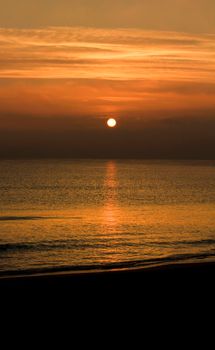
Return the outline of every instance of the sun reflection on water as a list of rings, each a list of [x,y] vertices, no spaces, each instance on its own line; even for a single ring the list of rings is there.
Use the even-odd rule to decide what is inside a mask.
[[[108,161],[106,167],[106,174],[104,183],[105,197],[105,203],[103,213],[104,223],[106,227],[107,230],[112,232],[116,232],[116,230],[119,225],[119,220],[120,214],[119,216],[120,207],[118,204],[118,188],[117,169],[117,165],[115,161]]]

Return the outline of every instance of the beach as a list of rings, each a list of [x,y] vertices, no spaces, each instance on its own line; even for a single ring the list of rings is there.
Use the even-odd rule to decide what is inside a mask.
[[[63,293],[65,297],[69,297],[86,296],[84,297],[107,295],[116,297],[121,295],[128,296],[144,297],[146,295],[157,295],[158,298],[167,293],[181,293],[181,296],[191,296],[194,291],[194,296],[202,294],[209,297],[214,295],[215,262],[190,262],[188,263],[170,264],[129,269],[122,269],[103,271],[62,272],[38,274],[25,276],[21,275],[13,276],[5,276],[0,278],[0,286],[1,294],[8,296],[12,294],[16,298],[19,294],[28,296],[32,294],[43,295],[49,295],[51,296]]]

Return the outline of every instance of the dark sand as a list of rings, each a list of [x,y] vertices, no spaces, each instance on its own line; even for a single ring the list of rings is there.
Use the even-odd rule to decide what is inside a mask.
[[[143,324],[158,330],[162,328],[166,331],[171,326],[174,330],[177,321],[178,325],[177,331],[180,331],[180,324],[189,329],[194,322],[203,324],[211,318],[207,315],[213,315],[215,310],[215,289],[214,285],[215,269],[215,262],[183,263],[124,270],[84,272],[79,273],[69,272],[53,273],[28,276],[0,277],[0,289],[1,311],[3,319],[9,318],[9,327],[11,327],[11,321],[23,328],[23,318],[25,321],[25,325],[30,327],[32,322],[38,323],[38,327],[43,323],[46,330],[46,324],[65,324],[73,330],[72,324],[81,329],[91,327],[96,331],[99,326],[108,334],[113,326],[117,329],[123,324],[132,327],[134,320],[141,328]]]
[[[29,295],[36,293],[38,295],[57,295],[62,293],[66,297],[81,297],[99,296],[107,294],[116,297],[122,295],[127,296],[132,295],[136,297],[153,296],[159,295],[160,296],[172,295],[176,293],[186,296],[198,295],[201,296],[206,294],[208,298],[215,294],[214,280],[215,274],[215,262],[194,262],[192,263],[168,264],[132,269],[101,271],[63,272],[44,274],[39,274],[24,276],[6,276],[0,278],[0,292],[6,296]]]

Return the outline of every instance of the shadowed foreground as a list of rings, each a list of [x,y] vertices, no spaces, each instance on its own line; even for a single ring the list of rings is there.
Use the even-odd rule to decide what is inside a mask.
[[[163,297],[168,298],[168,296],[172,298],[177,294],[184,298],[202,297],[204,296],[208,299],[213,297],[215,290],[214,284],[215,270],[215,262],[209,262],[207,263],[187,263],[171,265],[156,266],[136,269],[108,271],[88,272],[75,273],[69,272],[54,273],[39,275],[2,277],[0,280],[0,287],[1,293],[6,297],[11,297],[16,298],[20,296],[25,297],[29,297],[35,294],[39,297],[52,297],[62,295],[66,298],[83,298],[86,300],[90,298],[101,298],[101,296],[118,297],[133,297],[145,300],[145,297],[160,299]]]
[[[182,323],[188,330],[193,322],[204,324],[209,314],[213,315],[215,309],[214,304],[215,286],[214,288],[215,263],[199,263],[195,264],[176,265],[147,268],[136,270],[84,273],[63,273],[23,277],[11,277],[7,279],[0,279],[0,291],[2,303],[3,318],[9,318],[11,328],[11,320],[15,321],[16,328],[20,321],[20,317],[24,318],[27,324],[31,325],[31,321],[38,320],[45,323],[45,329],[47,324],[53,323],[58,325],[69,326],[74,323],[78,327],[89,329],[90,325],[94,330],[101,327],[105,332],[110,329],[110,324],[117,329],[122,323],[131,328],[135,319],[141,328],[144,324],[155,329],[169,329],[170,325],[174,330],[177,322]],[[109,328],[105,328],[106,322]]]

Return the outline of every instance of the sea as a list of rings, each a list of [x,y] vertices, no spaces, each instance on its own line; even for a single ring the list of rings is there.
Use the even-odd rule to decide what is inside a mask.
[[[215,260],[215,161],[129,160],[48,160],[0,160],[0,275],[45,273],[52,271],[70,271],[135,268],[157,264],[164,264]]]

